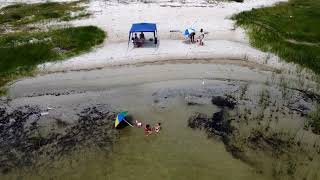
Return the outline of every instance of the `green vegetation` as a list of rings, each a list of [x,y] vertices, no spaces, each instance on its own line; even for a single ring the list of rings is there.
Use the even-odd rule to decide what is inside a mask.
[[[63,29],[51,30],[47,32],[15,33],[6,34],[0,37],[0,53],[2,56],[0,60],[0,86],[20,75],[26,75],[38,64],[49,61],[60,60],[89,50],[93,46],[102,43],[105,37],[105,33],[97,27],[91,26],[87,26],[83,27],[72,27]]]
[[[315,134],[319,134],[320,136],[320,106],[319,106],[315,109],[317,110],[315,110],[309,114],[309,119],[308,123],[312,130]]]
[[[287,61],[296,63],[308,68],[312,69],[315,73],[320,74],[320,25],[319,21],[320,17],[320,0],[289,0],[289,3],[281,3],[277,6],[251,10],[247,12],[243,12],[234,16],[233,19],[237,21],[237,25],[242,26],[247,29],[250,39],[252,45],[264,51],[271,51]]]
[[[84,0],[68,3],[64,3],[50,2],[46,3],[24,4],[17,4],[4,7],[0,11],[0,26],[5,24],[9,25],[18,26],[36,22],[43,20],[49,19],[53,19],[70,20],[78,17],[82,17],[90,14],[82,12],[75,16],[71,16],[71,12],[75,12],[84,11],[85,8],[76,5]]]
[[[0,52],[1,56],[0,61],[0,96],[5,94],[5,89],[1,89],[5,84],[17,78],[34,74],[35,67],[39,64],[50,61],[61,60],[84,52],[89,50],[94,46],[102,43],[105,38],[105,32],[95,26],[74,27],[70,27],[62,29],[51,29],[43,31],[38,27],[33,30],[26,28],[28,24],[39,22],[43,20],[50,20],[54,19],[63,20],[70,20],[88,15],[83,7],[78,6],[80,2],[84,2],[87,0],[81,0],[76,2],[66,3],[59,3],[53,2],[29,4],[17,4],[8,6],[0,9]],[[75,15],[70,15],[73,11]]]

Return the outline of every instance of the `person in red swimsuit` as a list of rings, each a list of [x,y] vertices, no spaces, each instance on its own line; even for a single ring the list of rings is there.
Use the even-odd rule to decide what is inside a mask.
[[[148,136],[151,134],[152,134],[152,130],[149,124],[146,124],[145,128],[144,129],[145,135]]]

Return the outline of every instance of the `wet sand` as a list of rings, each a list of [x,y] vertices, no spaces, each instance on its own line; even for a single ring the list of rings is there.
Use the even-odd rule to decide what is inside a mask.
[[[253,69],[253,67],[250,63],[237,64],[213,64],[217,62],[215,61],[211,64],[201,63],[201,61],[192,61],[198,64],[181,64],[178,60],[177,64],[170,64],[171,60],[169,64],[151,65],[145,64],[128,66],[112,67],[99,70],[58,73],[50,74],[41,76],[41,75],[34,78],[27,78],[14,83],[9,89],[9,96],[15,98],[29,96],[40,96],[48,94],[63,93],[72,93],[72,91],[86,93],[84,92],[93,93],[100,91],[105,91],[122,87],[124,88],[136,85],[140,85],[157,82],[179,80],[183,81],[192,80],[198,83],[193,88],[203,88],[202,82],[212,80],[230,80],[265,82],[269,76],[271,78],[272,69],[261,66],[261,71],[258,69]]]

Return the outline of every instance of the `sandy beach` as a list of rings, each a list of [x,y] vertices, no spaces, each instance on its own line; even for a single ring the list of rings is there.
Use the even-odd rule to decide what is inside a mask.
[[[93,15],[86,19],[73,21],[71,24],[76,26],[85,25],[95,25],[105,30],[108,36],[105,44],[97,48],[91,53],[78,56],[62,62],[47,63],[38,66],[39,72],[48,72],[89,69],[101,68],[115,64],[125,64],[150,61],[186,59],[224,59],[245,60],[263,64],[268,64],[274,68],[292,67],[286,63],[280,62],[278,58],[272,54],[259,51],[251,47],[243,29],[235,26],[233,21],[230,19],[233,14],[243,11],[266,6],[270,6],[282,1],[276,0],[267,1],[263,0],[247,0],[243,3],[229,2],[218,2],[210,3],[203,1],[186,1],[185,3],[175,2],[159,1],[147,3],[135,2],[125,3],[125,1],[120,3],[112,1],[92,1],[88,4],[84,4]],[[135,48],[132,47],[132,43],[128,43],[129,30],[132,23],[137,23],[139,22],[153,22],[157,24],[160,42],[157,47]],[[204,46],[191,45],[185,43],[186,39],[180,32],[189,27],[194,27],[198,32],[202,27],[207,33]],[[153,36],[149,34],[146,34],[147,39]],[[62,26],[59,23],[55,25]]]
[[[35,26],[43,26],[48,28],[66,26],[71,26],[94,25],[106,31],[107,35],[106,42],[89,53],[68,59],[64,61],[46,63],[38,66],[39,73],[48,73],[73,70],[86,70],[106,67],[114,65],[131,64],[154,61],[184,59],[220,59],[249,61],[261,64],[266,64],[278,69],[285,69],[294,68],[294,65],[283,62],[276,56],[271,53],[262,52],[250,46],[248,38],[242,28],[235,26],[234,21],[230,19],[234,14],[256,8],[270,6],[280,2],[284,2],[287,0],[246,0],[242,3],[232,2],[210,1],[199,0],[191,1],[167,1],[163,0],[155,1],[112,1],[97,0],[82,3],[92,15],[88,18],[67,22],[54,22],[35,24]],[[132,43],[128,43],[128,37],[131,24],[141,22],[152,22],[157,24],[159,40],[158,46],[148,46],[144,48],[133,48]],[[190,27],[194,28],[199,32],[202,27],[206,33],[204,46],[193,45],[186,43],[187,39],[183,36],[181,32]],[[12,4],[21,1],[7,0],[2,5]],[[42,0],[23,1],[27,3],[43,2]],[[146,37],[150,39],[154,35],[146,33]],[[52,2],[64,2],[59,0],[55,0]]]

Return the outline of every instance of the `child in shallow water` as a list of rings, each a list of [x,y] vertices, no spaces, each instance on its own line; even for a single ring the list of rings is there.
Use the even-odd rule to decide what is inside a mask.
[[[139,128],[143,127],[142,126],[142,122],[140,122],[137,120],[135,120],[135,125]]]
[[[152,134],[152,130],[149,124],[146,124],[145,128],[144,129],[145,135],[148,136],[151,134]]]
[[[156,133],[160,132],[161,128],[161,123],[158,123],[156,124],[154,130],[155,128],[155,132],[158,132]]]

